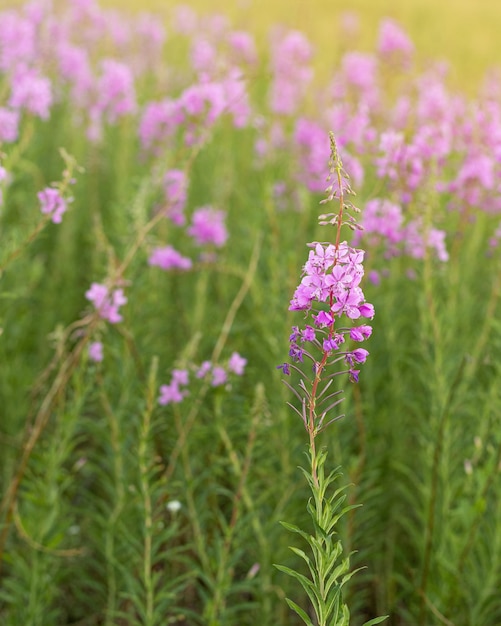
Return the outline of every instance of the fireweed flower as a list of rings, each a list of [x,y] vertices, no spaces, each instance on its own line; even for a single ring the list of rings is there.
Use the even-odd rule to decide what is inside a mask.
[[[192,222],[187,231],[189,235],[195,239],[196,243],[200,246],[211,244],[217,247],[222,247],[228,238],[228,234],[224,223],[225,215],[224,211],[216,210],[209,206],[205,206],[198,209],[193,213]]]
[[[184,257],[170,245],[160,248],[155,248],[148,259],[148,264],[151,266],[157,266],[164,270],[179,269],[184,270],[188,270],[192,267],[192,263],[191,259]]]
[[[103,352],[103,344],[98,341],[89,344],[88,349],[88,355],[91,360],[95,362],[102,362],[104,357]]]
[[[214,387],[222,386],[226,383],[228,379],[228,375],[226,369],[221,366],[214,366],[212,369],[212,376],[211,385]]]
[[[11,95],[8,104],[13,109],[20,110],[24,110],[44,120],[49,119],[50,110],[53,100],[51,81],[46,77],[38,74],[36,70],[23,68],[15,72],[12,77],[11,84]]]
[[[18,137],[19,119],[19,111],[9,110],[8,108],[0,107],[0,142],[11,143],[16,141]]]
[[[230,357],[228,364],[228,370],[233,373],[239,376],[243,375],[247,361],[247,360],[238,353],[234,352]]]
[[[195,379],[201,380],[205,379],[210,386],[216,388],[224,386],[230,379],[230,375],[243,376],[247,360],[238,353],[234,351],[228,361],[226,366],[212,363],[211,361],[205,361],[199,366],[193,366],[190,368],[194,373]],[[173,369],[171,377],[171,382],[167,385],[161,385],[159,389],[160,395],[157,402],[161,405],[176,404],[181,402],[189,393],[187,389],[190,383],[190,373],[188,369]]]
[[[408,36],[394,20],[387,18],[381,21],[379,32],[378,49],[381,56],[386,59],[397,62],[404,67],[408,67],[412,58],[414,50],[414,45]]]
[[[121,322],[123,318],[119,312],[119,307],[127,303],[127,299],[124,295],[122,289],[116,289],[111,292],[107,286],[97,283],[92,283],[90,288],[85,294],[86,299],[93,303],[101,318],[113,323]]]
[[[187,199],[188,185],[188,180],[185,172],[177,169],[172,169],[167,171],[164,177],[163,184],[165,197],[167,202],[167,206],[165,210],[166,215],[177,225],[183,225],[185,222],[184,210]]]
[[[372,334],[372,327],[366,324],[351,325],[355,320],[370,319],[374,316],[374,306],[366,301],[362,287],[364,251],[351,246],[345,241],[340,241],[341,227],[347,223],[352,228],[357,227],[354,215],[358,210],[343,198],[351,192],[347,176],[344,172],[332,133],[330,137],[331,146],[330,177],[334,179],[328,190],[328,200],[339,199],[339,212],[320,216],[320,224],[335,226],[335,243],[315,242],[309,244],[310,251],[303,267],[302,278],[291,299],[289,311],[304,311],[306,322],[303,328],[293,325],[289,340],[289,355],[294,364],[311,360],[313,373],[309,384],[302,379],[297,390],[286,383],[301,402],[302,408],[297,410],[310,436],[310,446],[314,447],[314,439],[317,433],[327,426],[324,420],[328,412],[339,403],[340,399],[328,404],[342,392],[326,393],[336,375],[346,373],[354,383],[358,381],[360,371],[354,367],[365,362],[369,353],[363,348],[350,349],[350,341],[362,342]],[[303,373],[297,366],[284,363],[278,366],[286,376],[293,370]],[[331,374],[330,370],[335,363],[344,363],[344,369]]]
[[[51,187],[48,187],[37,194],[41,206],[40,207],[41,212],[45,214],[49,214],[53,223],[61,223],[63,215],[67,209],[67,202],[65,198],[61,196],[59,190]]]

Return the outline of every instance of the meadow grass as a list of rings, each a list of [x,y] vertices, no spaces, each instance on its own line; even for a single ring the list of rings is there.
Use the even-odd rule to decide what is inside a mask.
[[[430,2],[330,4],[291,3],[205,4],[201,1],[189,6],[229,13],[235,28],[256,32],[258,59],[241,63],[237,82],[223,83],[235,62],[221,34],[211,40],[221,64],[195,69],[188,49],[210,29],[204,20],[187,36],[176,30],[162,3],[170,35],[164,47],[154,48],[153,25],[141,41],[133,27],[123,47],[87,15],[69,27],[70,40],[87,50],[94,82],[75,95],[76,64],[63,72],[64,49],[45,43],[36,55],[21,49],[21,65],[0,45],[0,110],[20,111],[16,138],[0,124],[1,245],[0,256],[0,443],[2,507],[0,521],[0,623],[10,626],[203,624],[208,626],[285,625],[301,623],[284,599],[291,597],[317,626],[300,576],[308,573],[298,536],[286,532],[279,521],[326,536],[306,504],[316,493],[297,467],[305,464],[309,432],[287,401],[298,407],[295,396],[282,380],[299,390],[297,370],[289,378],[276,367],[287,359],[291,326],[304,324],[303,312],[288,310],[312,241],[335,242],[336,229],[318,224],[318,214],[334,209],[321,204],[329,168],[329,129],[335,132],[366,231],[342,235],[366,252],[364,294],[377,308],[358,385],[336,376],[333,389],[344,389],[343,418],[315,436],[329,471],[341,467],[335,482],[347,499],[332,536],[340,542],[349,572],[362,568],[341,587],[354,626],[383,614],[391,626],[498,626],[501,621],[500,415],[501,289],[499,246],[499,91],[495,82],[479,95],[479,70],[496,60],[494,30],[498,3],[439,5]],[[411,71],[404,58],[374,52],[377,19],[390,14],[411,32],[416,51]],[[318,52],[311,62],[318,72],[310,86],[308,46],[296,39],[276,54],[266,40],[267,27],[278,21],[305,32]],[[34,99],[13,96],[27,65],[54,81],[48,119],[41,110],[43,84]],[[354,70],[341,64],[356,45],[339,30],[339,15],[348,8],[360,10],[359,48],[368,55]],[[69,207],[60,221],[36,194],[52,188]],[[218,111],[211,121],[190,90],[208,84],[215,90],[206,96]],[[152,262],[153,254],[171,245],[191,266]],[[150,135],[144,123],[149,105],[168,96],[179,108],[150,117]],[[449,80],[428,59],[448,55],[455,68]],[[187,191],[166,185],[166,172],[185,173]],[[124,65],[101,66],[101,58],[112,58]],[[8,31],[0,13],[0,44]],[[306,381],[312,370],[296,362]],[[210,206],[223,213],[199,213],[198,209]],[[291,67],[277,68],[290,53]],[[284,567],[301,575],[286,577]]]

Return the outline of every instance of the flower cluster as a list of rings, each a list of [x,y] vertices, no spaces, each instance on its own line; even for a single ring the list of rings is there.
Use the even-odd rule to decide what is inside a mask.
[[[241,377],[244,373],[247,360],[235,351],[230,357],[226,366],[214,364],[210,361],[205,361],[199,366],[193,367],[195,379],[204,379],[210,376],[210,383],[212,387],[220,387],[224,385],[228,382],[230,373]],[[163,406],[170,404],[180,403],[189,393],[187,389],[190,382],[190,371],[187,369],[174,369],[171,376],[171,380],[169,384],[160,386],[160,395],[158,399],[158,403]]]
[[[48,187],[37,193],[40,204],[41,213],[50,215],[52,222],[57,224],[61,223],[63,214],[67,211],[67,201],[60,193],[58,189],[50,187]]]
[[[372,328],[365,324],[360,326],[335,328],[335,320],[345,316],[349,321],[374,317],[374,306],[366,301],[360,284],[364,274],[363,263],[364,251],[350,247],[345,241],[337,245],[314,242],[303,270],[304,275],[294,294],[289,307],[291,311],[307,311],[311,319],[311,323],[302,329],[294,325],[290,338],[290,348],[289,355],[294,362],[302,362],[305,354],[311,357],[311,352],[306,346],[310,344],[320,349],[323,357],[329,358],[336,352],[343,357],[348,366],[351,379],[357,382],[359,371],[355,369],[355,365],[365,362],[368,352],[364,349],[342,349],[345,345],[347,335],[353,341],[361,342],[371,336]],[[286,374],[290,372],[288,365],[279,366]]]
[[[328,196],[323,203],[338,199],[338,212],[319,215],[319,225],[335,227],[334,243],[315,242],[308,244],[311,249],[303,269],[301,281],[294,293],[289,306],[289,311],[305,311],[305,327],[293,326],[289,339],[289,356],[294,364],[286,362],[276,366],[286,375],[290,375],[292,369],[298,372],[301,378],[297,389],[285,383],[302,404],[300,409],[293,407],[302,419],[310,438],[310,448],[315,455],[315,436],[338,417],[325,421],[326,415],[343,399],[338,397],[342,390],[327,393],[336,375],[347,374],[352,382],[358,382],[360,370],[356,366],[365,363],[369,353],[365,348],[353,347],[352,342],[359,343],[371,337],[372,327],[364,323],[353,324],[358,320],[372,319],[374,315],[374,306],[366,301],[362,288],[364,251],[350,246],[346,241],[341,241],[341,229],[346,225],[355,230],[360,228],[354,215],[359,211],[352,203],[345,200],[345,196],[352,194],[348,176],[344,169],[332,131],[329,135],[330,143],[329,176]],[[295,364],[302,363],[305,357],[312,362],[312,376],[307,375]],[[342,362],[341,369],[331,373],[331,367]],[[315,467],[313,469],[314,479],[317,480]]]
[[[122,321],[122,316],[119,312],[119,307],[127,303],[127,299],[124,294],[122,289],[117,289],[111,290],[105,285],[97,283],[92,283],[90,288],[85,294],[86,299],[93,303],[101,318],[112,323],[117,323]]]

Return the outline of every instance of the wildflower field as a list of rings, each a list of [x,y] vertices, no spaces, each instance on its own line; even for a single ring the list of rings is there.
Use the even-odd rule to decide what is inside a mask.
[[[489,67],[490,43],[480,48],[477,74],[470,54],[463,67],[423,53],[424,30],[411,33],[394,15],[364,23],[364,12],[340,11],[319,42],[311,36],[311,17],[275,24],[271,2],[268,27],[236,18],[234,7],[225,14],[163,3],[159,14],[111,8],[94,0],[33,0],[0,7],[0,618],[1,626],[347,626],[497,626],[501,624],[501,73]]]

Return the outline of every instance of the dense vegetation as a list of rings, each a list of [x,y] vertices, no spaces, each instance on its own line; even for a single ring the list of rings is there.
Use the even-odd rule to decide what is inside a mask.
[[[345,330],[344,360],[332,364],[335,390],[344,389],[343,402],[326,417],[346,416],[318,433],[318,448],[325,447],[327,472],[339,465],[350,506],[335,527],[352,570],[363,567],[342,588],[354,626],[383,613],[391,626],[498,626],[501,622],[500,428],[501,272],[500,252],[501,80],[491,71],[473,96],[451,87],[445,63],[423,62],[409,36],[390,18],[379,23],[373,51],[356,51],[357,16],[347,13],[340,25],[340,56],[327,78],[316,79],[312,44],[301,31],[275,27],[265,51],[256,45],[251,31],[237,30],[223,15],[198,15],[187,7],[172,9],[167,26],[150,14],[131,15],[103,9],[91,0],[74,0],[55,12],[42,0],[0,13],[0,484],[0,623],[12,626],[203,624],[209,626],[300,624],[284,597],[308,609],[308,598],[298,581],[273,566],[278,563],[303,573],[304,560],[287,546],[300,546],[301,538],[284,530],[282,520],[310,530],[308,482],[297,467],[305,465],[308,436],[294,389],[311,374],[297,355],[312,338],[293,330],[311,309],[289,304],[308,269],[309,242],[338,245],[336,225],[319,225],[318,216],[333,211],[343,186],[340,178],[334,203],[320,204],[341,165],[333,161],[328,133],[332,130],[360,212],[351,211],[363,230],[344,228],[342,238],[365,253],[364,297],[336,308],[357,326],[363,317],[363,350],[356,331]],[[364,272],[358,258],[355,278],[344,279],[347,298]],[[323,355],[339,349],[323,343]]]

